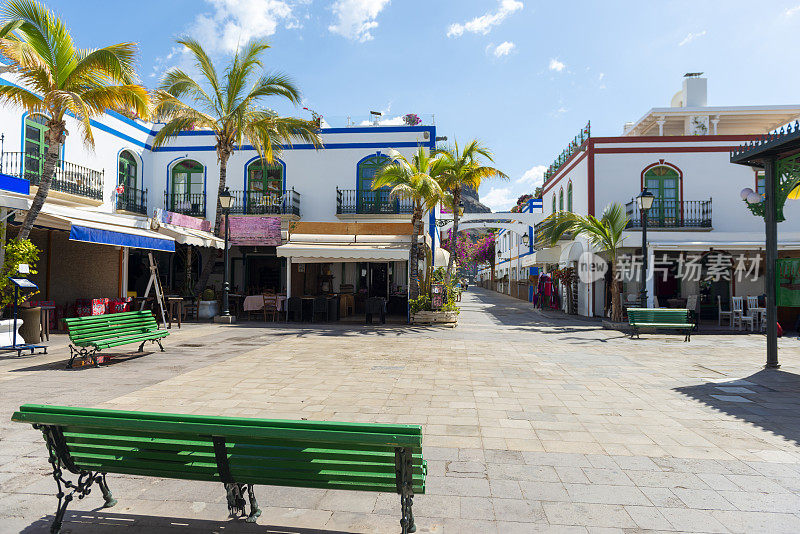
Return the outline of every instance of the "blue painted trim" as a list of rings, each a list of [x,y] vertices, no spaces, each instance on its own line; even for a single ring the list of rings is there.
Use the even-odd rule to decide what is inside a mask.
[[[0,190],[3,190],[25,195],[30,194],[30,184],[28,180],[23,179],[0,173]]]
[[[373,133],[377,131],[384,133],[413,132],[423,132],[428,131],[435,142],[435,126],[371,126],[367,127],[322,128],[317,131],[320,135],[333,134],[366,133]],[[193,130],[189,131],[181,131],[176,136],[212,136],[215,134],[210,130]],[[151,129],[153,130],[147,130],[150,135],[155,136],[159,130]]]
[[[130,234],[76,225],[71,225],[69,240],[86,242],[106,245],[123,246],[134,248],[172,252],[175,252],[175,244],[174,240],[150,237]]]
[[[399,148],[416,148],[421,145],[415,142],[373,142],[369,143],[334,143],[325,145],[324,150],[335,149],[376,149]],[[198,151],[216,151],[216,147],[212,145],[203,145],[201,146],[169,146],[153,148],[145,147],[154,152]],[[280,145],[282,150],[315,150],[318,148],[311,144],[295,144],[291,145]],[[254,151],[254,147],[250,145],[242,145],[235,150]]]
[[[432,209],[429,214],[429,234],[431,237],[432,259],[435,257],[436,248],[437,244],[436,233],[436,222],[435,213]]]

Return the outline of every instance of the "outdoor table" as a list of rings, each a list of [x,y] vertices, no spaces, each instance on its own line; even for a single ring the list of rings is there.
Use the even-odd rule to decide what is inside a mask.
[[[181,319],[183,315],[183,297],[166,297],[166,302],[168,307],[168,311],[167,320],[168,324],[167,328],[171,329],[172,324],[173,316],[177,316],[177,322],[178,328],[181,328]]]

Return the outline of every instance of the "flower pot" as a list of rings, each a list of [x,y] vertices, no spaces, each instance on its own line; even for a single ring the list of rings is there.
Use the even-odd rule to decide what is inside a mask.
[[[200,300],[198,307],[198,319],[212,319],[219,314],[219,306],[218,301],[214,300]]]
[[[41,307],[33,307],[31,308],[21,308],[20,313],[22,324],[18,331],[19,333],[27,344],[35,344],[40,342],[41,330],[40,318],[41,314]]]
[[[458,318],[458,312],[452,311],[420,311],[413,314],[411,318],[412,324],[419,324],[442,325],[453,327],[457,326]]]

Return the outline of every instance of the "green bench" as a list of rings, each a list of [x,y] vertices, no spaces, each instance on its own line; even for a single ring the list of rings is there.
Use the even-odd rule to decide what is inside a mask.
[[[685,335],[685,342],[690,341],[690,335],[695,326],[690,317],[690,313],[688,309],[667,308],[628,308],[627,312],[631,329],[631,339],[634,335],[639,338],[639,328],[670,329],[674,329],[681,330]]]
[[[71,368],[76,357],[91,358],[96,367],[102,362],[103,358],[98,358],[97,352],[103,349],[134,343],[141,343],[138,350],[142,351],[146,341],[158,343],[162,353],[164,350],[160,340],[170,334],[165,330],[160,330],[151,311],[135,311],[93,316],[64,319],[67,325],[70,341],[70,359],[67,367]]]
[[[140,412],[26,404],[13,414],[12,421],[31,424],[43,432],[58,489],[58,507],[51,528],[52,533],[59,533],[67,506],[74,497],[82,498],[88,494],[93,483],[97,483],[108,507],[117,504],[106,482],[106,473],[127,474],[165,478],[221,482],[225,487],[230,515],[245,515],[246,494],[251,508],[246,521],[255,522],[260,513],[253,485],[267,485],[367,491],[396,492],[400,495],[402,533],[416,532],[412,510],[414,493],[424,494],[427,468],[421,452],[422,433],[419,425],[402,425],[279,420]],[[77,482],[65,480],[64,469],[77,476]]]

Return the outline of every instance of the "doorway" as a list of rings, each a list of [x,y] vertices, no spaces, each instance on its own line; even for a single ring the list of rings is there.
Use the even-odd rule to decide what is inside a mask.
[[[276,257],[277,256],[261,255],[247,255],[245,265],[246,272],[245,283],[247,294],[258,294],[269,290],[276,293],[283,291],[281,275],[285,259]]]
[[[388,294],[387,290],[388,284],[388,263],[369,263],[369,275],[370,279],[369,288],[369,297],[377,297],[388,298]]]

